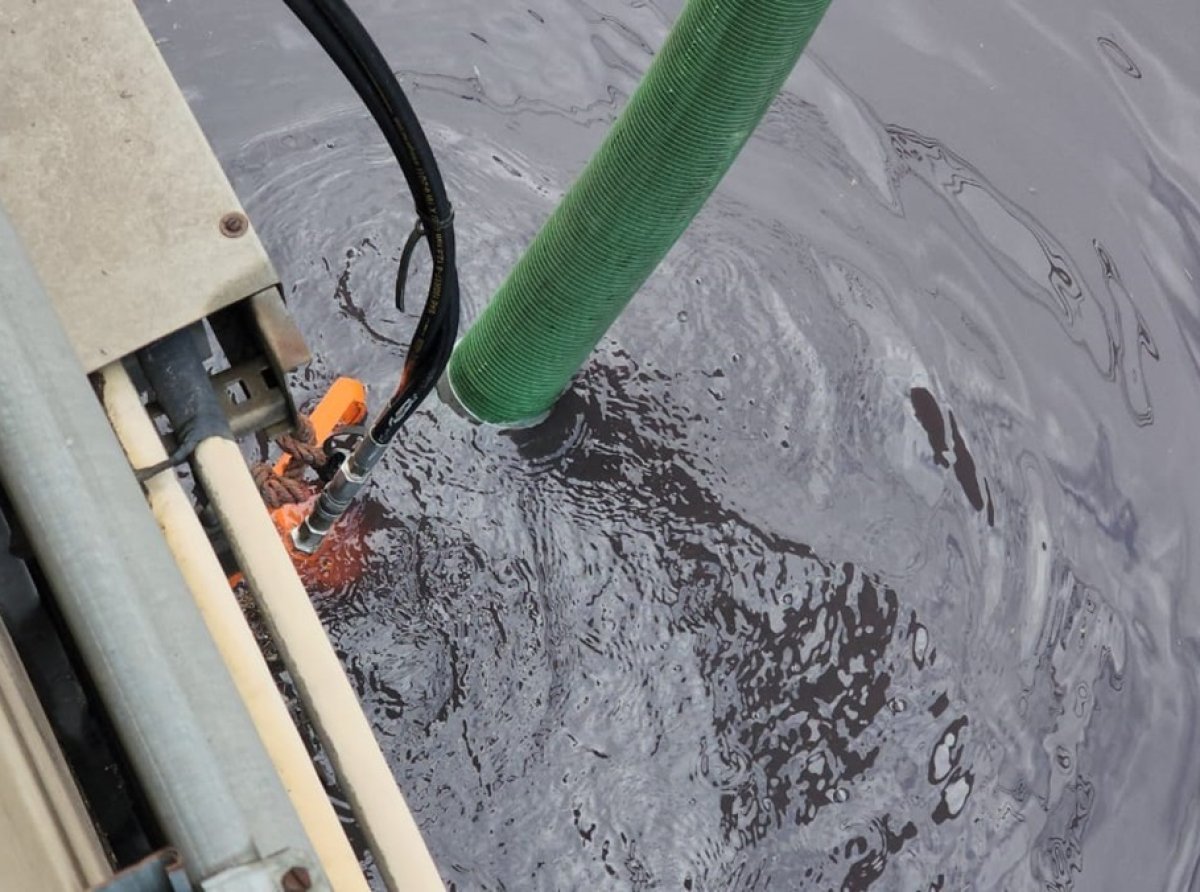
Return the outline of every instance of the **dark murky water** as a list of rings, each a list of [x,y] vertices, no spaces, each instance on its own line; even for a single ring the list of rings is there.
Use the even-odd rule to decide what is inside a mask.
[[[543,428],[515,436],[471,428],[436,406],[418,416],[362,508],[368,571],[344,591],[322,593],[322,609],[447,881],[460,889],[684,889],[1111,890],[1200,888],[1197,708],[1200,616],[1195,441],[1200,432],[1200,89],[1200,8],[1190,1],[865,5],[839,0],[734,172]],[[299,386],[313,395],[340,372],[388,389],[413,322],[390,309],[391,273],[410,220],[400,178],[363,111],[280,4],[143,0],[143,9],[275,259],[318,360]],[[468,318],[476,314],[598,142],[677,14],[678,1],[359,2],[428,126],[457,204]]]

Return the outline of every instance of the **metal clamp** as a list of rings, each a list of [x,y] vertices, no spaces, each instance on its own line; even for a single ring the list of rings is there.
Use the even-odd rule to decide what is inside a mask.
[[[88,892],[191,892],[192,887],[187,877],[182,859],[177,850],[168,848],[154,853],[118,873],[110,880],[100,885],[92,887]]]

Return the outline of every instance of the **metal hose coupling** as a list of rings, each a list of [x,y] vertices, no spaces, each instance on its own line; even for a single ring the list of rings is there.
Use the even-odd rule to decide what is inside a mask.
[[[365,484],[371,472],[381,459],[387,445],[377,441],[372,435],[368,434],[358,444],[320,494],[310,514],[291,532],[293,544],[300,553],[314,554],[339,518],[345,513]]]

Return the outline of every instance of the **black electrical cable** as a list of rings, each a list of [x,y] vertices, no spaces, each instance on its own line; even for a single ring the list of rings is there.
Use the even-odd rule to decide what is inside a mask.
[[[412,256],[421,238],[425,235],[423,225],[418,221],[410,233],[402,249],[397,275],[395,291],[395,305],[398,311],[405,312],[405,292]]]
[[[291,5],[351,81],[368,106],[396,154],[412,192],[433,259],[430,292],[423,317],[419,323],[397,392],[374,426],[373,435],[379,443],[388,441],[436,383],[456,334],[458,310],[457,283],[453,263],[453,232],[449,225],[452,214],[430,147],[403,93],[378,49],[342,0],[288,0]]]
[[[332,59],[359,95],[383,133],[399,163],[416,206],[418,226],[429,247],[432,267],[426,304],[414,333],[396,391],[371,428],[371,437],[380,445],[389,442],[432,390],[447,364],[457,335],[459,316],[459,287],[456,268],[452,209],[433,152],[412,108],[381,52],[344,0],[285,0],[288,6]],[[404,249],[397,284],[397,302],[402,304],[404,284],[417,233],[416,227]]]

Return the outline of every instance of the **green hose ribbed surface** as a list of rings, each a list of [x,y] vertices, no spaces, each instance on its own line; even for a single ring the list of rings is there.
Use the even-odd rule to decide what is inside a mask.
[[[694,217],[728,169],[787,77],[824,13],[829,0],[690,0],[662,49],[602,145],[453,355],[449,379],[464,408],[481,420],[499,424],[517,424],[541,417],[553,404],[592,349]]]

